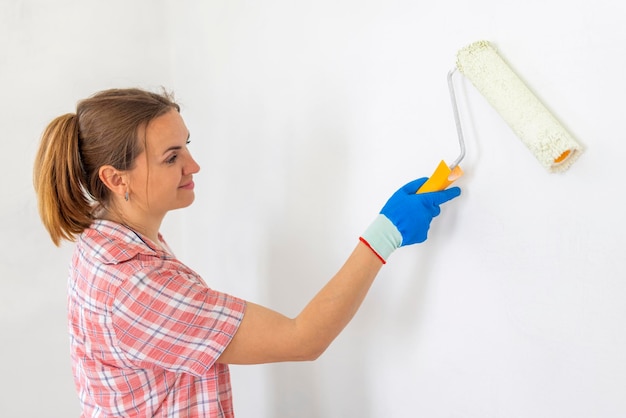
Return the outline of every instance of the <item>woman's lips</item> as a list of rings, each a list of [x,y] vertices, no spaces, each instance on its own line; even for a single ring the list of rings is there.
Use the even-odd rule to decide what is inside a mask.
[[[187,183],[179,187],[179,188],[187,190],[193,190],[195,185],[193,181],[191,181]]]

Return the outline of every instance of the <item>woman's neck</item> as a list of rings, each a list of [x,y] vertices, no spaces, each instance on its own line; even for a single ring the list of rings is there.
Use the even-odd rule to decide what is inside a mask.
[[[136,217],[120,214],[115,211],[105,211],[102,213],[101,218],[107,220],[123,225],[136,232],[148,238],[161,248],[161,243],[159,239],[160,221],[154,220],[151,223],[147,217]]]

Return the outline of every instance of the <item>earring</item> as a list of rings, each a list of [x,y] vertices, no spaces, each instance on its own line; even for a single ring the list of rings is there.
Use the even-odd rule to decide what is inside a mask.
[[[128,191],[126,191],[124,197],[125,201],[127,201],[128,203],[129,199],[129,195]]]

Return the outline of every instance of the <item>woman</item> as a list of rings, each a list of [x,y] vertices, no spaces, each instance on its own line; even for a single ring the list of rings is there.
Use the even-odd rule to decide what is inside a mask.
[[[57,117],[45,130],[35,163],[34,180],[42,220],[56,246],[64,239],[77,242],[71,264],[68,291],[68,314],[73,372],[84,416],[233,417],[233,412],[228,364],[249,364],[316,359],[353,317],[385,260],[398,247],[424,241],[432,218],[440,213],[439,205],[461,194],[458,188],[426,194],[414,194],[426,178],[411,182],[395,193],[360,239],[346,263],[294,319],[266,308],[211,289],[201,277],[175,257],[158,230],[167,211],[188,206],[194,201],[194,175],[201,169],[188,151],[189,133],[172,97],[136,89],[105,90],[78,103],[76,113]]]

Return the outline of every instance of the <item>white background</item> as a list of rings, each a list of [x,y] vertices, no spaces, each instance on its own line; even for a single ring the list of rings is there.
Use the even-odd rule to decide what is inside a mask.
[[[487,38],[587,150],[566,174],[549,174],[466,80],[457,79],[468,152],[463,164],[462,197],[444,206],[425,244],[398,250],[389,260],[356,318],[317,362],[232,367],[236,411],[239,417],[303,418],[326,417],[621,417],[626,415],[626,277],[623,181],[620,172],[626,153],[624,133],[626,3],[610,0],[580,1],[527,0],[423,1],[361,0],[169,1],[1,0],[0,5],[0,120],[2,149],[0,219],[0,417],[66,417],[80,414],[70,371],[65,313],[65,281],[72,244],[54,247],[38,219],[32,183],[32,164],[41,131],[53,117],[74,110],[76,101],[110,86],[174,90],[192,136],[192,151],[203,169],[196,177],[196,201],[192,207],[170,214],[162,231],[178,255],[214,287],[294,316],[340,266],[390,194],[410,179],[429,175],[441,159],[453,160],[459,152],[445,78],[459,48]]]

